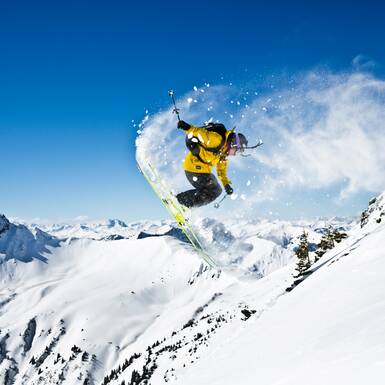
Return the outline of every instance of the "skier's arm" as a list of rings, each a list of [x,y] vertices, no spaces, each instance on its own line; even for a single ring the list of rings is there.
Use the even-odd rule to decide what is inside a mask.
[[[217,174],[223,186],[230,185],[231,183],[230,179],[227,176],[227,167],[228,163],[227,159],[222,159],[218,162],[217,167]]]
[[[177,125],[178,129],[182,129],[187,135],[190,134],[194,136],[198,136],[198,134],[200,135],[207,136],[208,132],[207,130],[202,127],[197,127],[190,124],[182,120],[180,120]]]
[[[177,127],[185,132],[188,137],[194,137],[192,136],[198,137],[200,141],[204,143],[207,142],[208,138],[208,131],[203,128],[194,126],[182,120],[181,119],[178,123]]]

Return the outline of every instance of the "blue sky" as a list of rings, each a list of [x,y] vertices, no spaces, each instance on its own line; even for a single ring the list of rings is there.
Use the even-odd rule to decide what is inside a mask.
[[[167,90],[172,87],[181,95],[206,81],[213,84],[231,81],[238,84],[250,83],[275,74],[296,74],[322,65],[336,72],[350,68],[355,57],[362,55],[376,63],[371,69],[379,78],[384,76],[385,53],[383,49],[385,5],[368,1],[334,2],[316,2],[306,5],[302,2],[256,1],[133,2],[121,1],[24,1],[0,2],[0,211],[9,216],[57,219],[85,215],[91,218],[118,217],[127,220],[163,217],[164,212],[136,168],[134,142],[137,132],[131,121],[140,121],[146,109],[153,113],[168,106]],[[369,194],[359,194],[354,204],[355,210],[368,198]],[[314,215],[314,210],[309,209],[300,215]],[[341,213],[349,214],[346,207]]]

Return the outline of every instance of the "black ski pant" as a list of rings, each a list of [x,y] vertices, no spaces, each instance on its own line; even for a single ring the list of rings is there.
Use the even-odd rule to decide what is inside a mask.
[[[191,185],[195,188],[184,192],[180,193],[176,196],[179,202],[183,205],[190,208],[193,207],[199,207],[210,203],[214,201],[221,193],[222,189],[214,175],[210,173],[196,173],[185,171],[186,176]]]

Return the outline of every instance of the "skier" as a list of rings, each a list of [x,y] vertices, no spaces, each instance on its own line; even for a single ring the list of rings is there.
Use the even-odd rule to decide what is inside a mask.
[[[228,161],[227,160],[228,156],[233,156],[244,151],[247,146],[248,142],[246,138],[243,134],[234,132],[234,130],[227,130],[223,124],[219,123],[210,123],[202,127],[197,127],[189,124],[179,119],[177,127],[186,132],[186,146],[190,150],[186,156],[184,162],[184,168],[187,179],[194,188],[194,189],[179,193],[176,197],[181,204],[189,208],[206,205],[214,201],[221,194],[222,189],[216,178],[212,173],[212,169],[215,165],[217,169],[217,174],[227,194],[230,195],[234,192],[231,183],[226,174]]]

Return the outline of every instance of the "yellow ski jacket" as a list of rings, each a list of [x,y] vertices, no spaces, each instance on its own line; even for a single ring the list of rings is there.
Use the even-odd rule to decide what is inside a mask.
[[[215,149],[220,146],[223,140],[222,136],[218,133],[204,129],[206,128],[192,126],[187,130],[185,132],[188,139],[196,142],[200,151],[196,156],[190,151],[186,156],[184,162],[184,170],[193,173],[211,173],[214,166],[216,166],[218,176],[223,186],[231,183],[226,174],[227,172],[227,163],[228,165],[226,150],[226,143],[215,153],[206,149]],[[231,132],[231,131],[226,131],[226,139]]]

